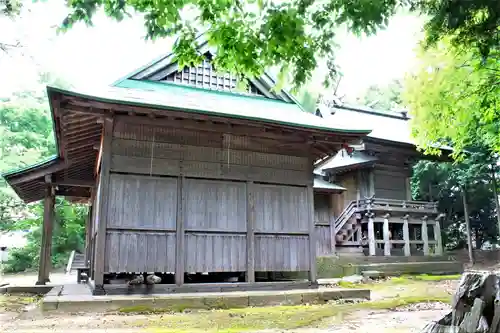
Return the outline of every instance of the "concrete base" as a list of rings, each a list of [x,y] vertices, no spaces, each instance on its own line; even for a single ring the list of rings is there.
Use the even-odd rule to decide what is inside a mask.
[[[464,269],[463,263],[456,261],[413,261],[393,262],[387,262],[391,259],[386,259],[381,262],[368,262],[364,260],[359,260],[331,257],[319,257],[317,266],[318,272],[318,278],[333,278],[354,275],[359,275],[366,271],[377,271],[382,273],[386,276],[396,276],[406,274],[461,274]],[[371,257],[377,259],[380,257]]]
[[[346,299],[370,299],[370,289],[358,289],[324,288],[304,290],[270,291],[241,291],[210,293],[183,293],[164,295],[152,295],[142,296],[138,295],[92,296],[89,286],[81,285],[64,286],[57,296],[52,293],[45,296],[41,304],[42,311],[51,313],[102,312],[121,312],[125,313],[142,312],[159,312],[182,311],[186,309],[217,309],[240,308],[251,306],[293,305],[308,304],[323,304],[331,300]]]
[[[31,294],[44,295],[50,292],[54,287],[54,286],[39,285],[25,286],[10,286],[8,285],[4,287],[0,287],[0,294],[4,293],[11,294]]]

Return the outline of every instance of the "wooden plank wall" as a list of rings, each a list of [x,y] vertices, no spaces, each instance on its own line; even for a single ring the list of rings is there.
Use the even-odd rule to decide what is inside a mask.
[[[217,135],[159,127],[155,128],[119,122],[115,126],[112,148],[111,164],[110,207],[108,217],[105,270],[111,272],[155,271],[174,272],[175,268],[177,187],[179,176],[185,177],[182,182],[184,231],[185,272],[242,272],[247,270],[247,191],[248,181],[253,181],[251,188],[255,210],[255,238],[254,261],[255,271],[308,271],[310,267],[308,186],[312,185],[311,167],[309,158],[283,148],[280,154],[244,137]]]
[[[334,216],[330,216],[330,212],[331,210],[329,205],[330,199],[331,194],[315,193],[314,198],[315,218],[314,218],[316,237],[316,252],[317,256],[321,256],[333,254],[332,253],[330,223],[331,219],[335,218]]]
[[[404,168],[400,171],[396,170],[391,171],[387,170],[376,169],[374,170],[375,174],[374,178],[375,186],[375,196],[378,198],[405,200],[407,199],[406,183],[408,175],[404,172]]]

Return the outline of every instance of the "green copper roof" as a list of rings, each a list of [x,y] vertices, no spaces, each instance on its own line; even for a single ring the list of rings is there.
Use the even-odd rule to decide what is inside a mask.
[[[186,112],[201,113],[209,115],[250,120],[314,130],[319,130],[340,133],[350,133],[360,135],[368,134],[371,130],[351,130],[347,128],[336,128],[325,123],[323,119],[312,114],[305,112],[296,104],[270,99],[263,97],[209,90],[181,85],[158,82],[133,80],[126,80],[119,82],[117,86],[98,89],[94,91],[75,91],[65,90],[53,87],[48,87],[49,95],[53,93],[59,93],[101,102],[171,110]]]
[[[13,170],[8,171],[0,175],[4,178],[14,176],[15,174],[22,173],[44,166],[51,166],[51,165],[56,163],[59,161],[59,157],[55,155],[52,156],[35,164],[33,164],[28,166],[24,166]]]

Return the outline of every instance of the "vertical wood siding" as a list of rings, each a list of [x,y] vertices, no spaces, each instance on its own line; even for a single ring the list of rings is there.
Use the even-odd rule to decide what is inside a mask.
[[[309,247],[308,236],[270,235],[257,235],[255,241],[255,271],[309,271]]]
[[[281,186],[273,185],[255,184],[255,205],[256,217],[255,232],[297,232],[308,233],[308,213],[307,188],[303,187]]]
[[[219,272],[246,271],[246,236],[237,234],[246,232],[246,183],[197,179],[185,179],[184,193],[186,197],[185,208],[185,237],[186,271],[191,272]],[[213,232],[220,232],[217,234],[207,234],[202,231]]]
[[[175,268],[175,246],[176,242],[174,233],[147,232],[108,231],[106,238],[106,247],[105,272],[174,272]]]
[[[314,220],[315,224],[329,224],[331,219],[335,217],[330,217],[330,209],[329,205],[330,197],[329,199],[330,194],[326,194],[314,193],[314,207],[315,215]]]
[[[190,230],[217,231],[228,231],[242,232],[246,231],[246,184],[241,182],[216,181],[199,179],[186,179],[184,189],[186,197],[185,210],[185,227],[186,231]]]
[[[157,230],[158,229],[170,229],[175,230],[176,220],[177,194],[177,178],[159,178],[144,176],[138,176],[115,174],[110,175],[110,206],[108,210],[108,228],[117,228],[130,229],[137,228]]]
[[[242,235],[214,234],[192,233],[186,233],[185,241],[186,264],[185,268],[187,272],[240,272],[246,270],[246,236]]]
[[[330,226],[322,225],[317,225],[315,226],[316,238],[316,255],[319,256],[331,255],[332,254],[332,250],[331,235]]]
[[[393,172],[382,170],[375,170],[375,196],[379,198],[406,200],[406,180],[407,176],[403,173]]]

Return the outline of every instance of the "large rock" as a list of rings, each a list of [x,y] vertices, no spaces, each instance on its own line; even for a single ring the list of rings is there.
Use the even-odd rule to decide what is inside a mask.
[[[452,311],[438,321],[429,324],[423,329],[422,333],[444,333],[448,332],[465,333],[500,333],[500,278],[498,273],[488,272],[465,272],[462,277],[452,302]]]

